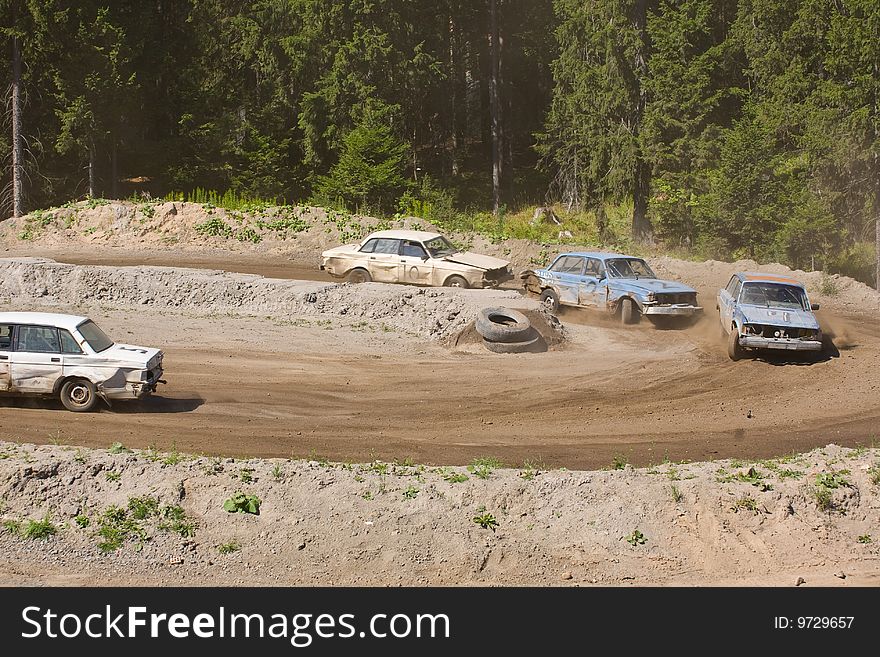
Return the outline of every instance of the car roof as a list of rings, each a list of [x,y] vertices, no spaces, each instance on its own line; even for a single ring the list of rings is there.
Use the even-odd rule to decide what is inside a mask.
[[[628,258],[643,259],[636,256],[632,256],[615,253],[599,252],[565,252],[560,254],[559,257],[566,256],[573,256],[595,258],[603,260],[615,258]]]
[[[764,273],[758,272],[739,272],[735,274],[744,282],[784,283],[797,286],[804,287],[802,283],[791,277],[779,274]]]
[[[0,324],[19,324],[55,326],[69,330],[73,330],[79,325],[89,319],[86,317],[66,314],[31,312],[0,312]]]
[[[422,242],[430,240],[440,236],[439,233],[423,231],[396,229],[379,231],[370,234],[364,241],[374,238],[379,238],[402,239]]]

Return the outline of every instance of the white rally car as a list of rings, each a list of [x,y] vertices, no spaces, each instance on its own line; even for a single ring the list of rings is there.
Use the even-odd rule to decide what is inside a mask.
[[[82,412],[91,410],[100,397],[104,401],[141,398],[155,391],[163,373],[163,353],[158,349],[115,343],[91,320],[85,317],[62,314],[44,313],[0,312],[0,395],[10,394],[45,396],[57,396],[68,410]]]
[[[350,283],[378,282],[466,288],[480,288],[495,287],[513,278],[509,261],[485,255],[461,251],[439,233],[408,230],[386,230],[372,233],[360,243],[335,247],[322,253],[323,261],[320,268],[335,278],[343,278]]]

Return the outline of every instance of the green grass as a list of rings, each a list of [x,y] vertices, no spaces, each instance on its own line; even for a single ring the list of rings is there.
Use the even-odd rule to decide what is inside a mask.
[[[758,514],[758,504],[756,500],[750,496],[743,496],[735,501],[733,509],[736,511],[741,510],[747,510]]]
[[[443,476],[443,478],[445,481],[453,484],[462,483],[469,480],[468,476],[462,473],[448,473]]]
[[[623,470],[628,464],[626,457],[622,455],[617,455],[613,457],[611,468],[613,470]]]
[[[131,453],[131,450],[126,447],[120,442],[114,442],[108,449],[109,454],[114,454]]]
[[[477,477],[483,479],[487,479],[491,476],[495,469],[502,467],[502,462],[495,458],[489,457],[476,458],[471,464],[467,466],[467,470]]]
[[[240,551],[241,547],[239,543],[232,541],[232,542],[221,544],[217,546],[217,549],[220,554],[225,555],[231,554]]]
[[[117,471],[107,471],[105,474],[106,480],[109,482],[119,482],[122,473]]]
[[[683,493],[679,490],[677,486],[672,485],[670,490],[672,498],[675,503],[680,503],[684,497]]]

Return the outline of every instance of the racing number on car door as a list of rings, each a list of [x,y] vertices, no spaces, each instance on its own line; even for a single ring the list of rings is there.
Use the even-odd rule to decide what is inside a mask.
[[[424,248],[419,242],[414,241],[404,240],[401,246],[399,270],[400,281],[406,283],[429,284],[433,268]]]

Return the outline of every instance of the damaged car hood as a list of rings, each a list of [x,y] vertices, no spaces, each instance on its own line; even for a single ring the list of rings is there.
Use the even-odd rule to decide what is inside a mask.
[[[162,353],[159,349],[117,343],[96,355],[69,355],[65,356],[65,363],[74,364],[80,360],[82,364],[95,365],[111,365],[115,367],[124,367],[144,369],[151,369],[160,363],[162,359]]]
[[[510,264],[509,261],[489,256],[467,252],[461,252],[442,258],[443,260],[487,270],[506,268]]]
[[[756,306],[747,306],[741,305],[740,310],[746,323],[753,324],[762,324],[798,328],[819,329],[819,324],[812,312],[801,310],[774,308],[764,308]]]
[[[640,289],[647,292],[662,293],[691,293],[696,291],[694,289],[678,282],[656,279],[610,279],[610,284],[624,286],[630,289]]]

